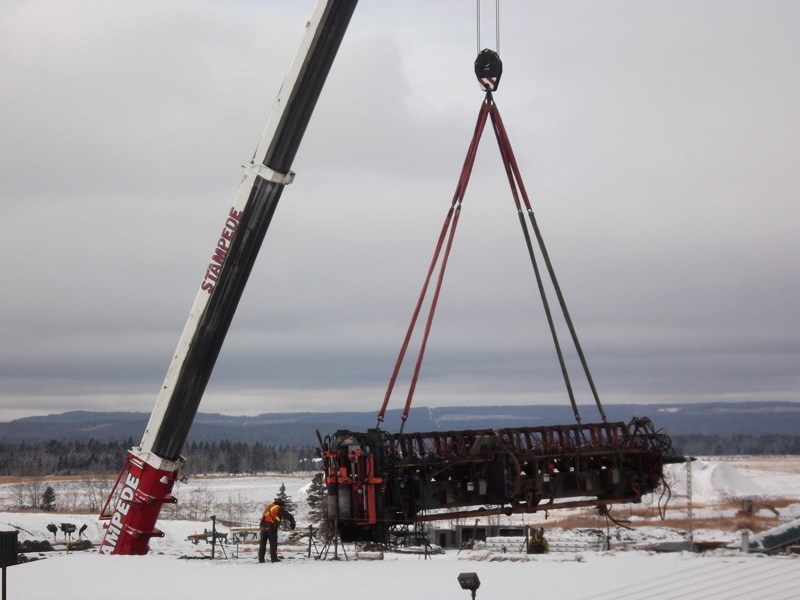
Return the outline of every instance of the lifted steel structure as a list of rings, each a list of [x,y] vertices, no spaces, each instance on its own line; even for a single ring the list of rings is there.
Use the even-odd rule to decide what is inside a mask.
[[[655,430],[650,420],[642,417],[627,424],[621,422],[439,432],[391,434],[376,428],[362,433],[341,430],[321,441],[327,486],[327,514],[332,530],[336,529],[343,541],[387,541],[391,532],[417,522],[502,514],[527,513],[553,509],[640,502],[643,495],[655,491],[661,483],[664,464],[684,460],[675,456],[669,437]]]

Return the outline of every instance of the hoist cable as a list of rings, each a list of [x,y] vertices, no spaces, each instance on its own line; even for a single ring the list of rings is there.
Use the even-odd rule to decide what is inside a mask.
[[[480,6],[480,0],[476,0],[476,4],[477,16],[476,21],[477,25],[476,40],[476,53],[480,53],[481,49],[480,44],[480,13],[481,15]]]
[[[495,0],[495,46],[494,50],[499,54],[500,50],[500,5],[499,0]],[[478,54],[482,50],[481,45],[481,0],[476,0],[476,21],[477,25],[476,46],[476,51]]]
[[[499,55],[500,51],[500,7],[499,0],[495,0],[496,8],[496,43],[495,41],[496,46],[495,50]]]

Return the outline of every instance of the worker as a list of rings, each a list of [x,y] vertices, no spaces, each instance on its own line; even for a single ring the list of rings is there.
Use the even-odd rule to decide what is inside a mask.
[[[293,531],[295,528],[295,520],[293,516],[285,507],[285,500],[278,498],[272,502],[267,504],[264,509],[262,518],[260,522],[260,538],[258,559],[260,564],[265,562],[266,547],[267,541],[269,541],[271,562],[277,562],[279,559],[277,555],[278,534],[278,530],[282,523],[286,523]]]
[[[544,536],[544,531],[542,527],[534,530],[533,536],[529,540],[527,553],[532,554],[541,554],[548,553],[549,549],[548,543]]]

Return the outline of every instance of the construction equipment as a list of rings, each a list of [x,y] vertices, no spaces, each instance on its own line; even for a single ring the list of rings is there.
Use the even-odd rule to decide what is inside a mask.
[[[203,394],[257,255],[283,190],[294,178],[291,166],[327,76],[358,0],[319,0],[307,22],[305,34],[276,100],[253,158],[246,170],[235,201],[227,215],[154,408],[140,444],[129,451],[121,471],[99,517],[108,521],[100,552],[120,554],[146,554],[152,537],[163,535],[155,526],[163,504],[176,501],[171,492],[184,463],[181,453]]]
[[[464,166],[431,266],[378,419],[380,425],[415,322],[439,257],[443,258],[403,418],[403,426],[408,415],[460,211],[482,130],[490,119],[496,135],[577,424],[551,427],[413,434],[390,435],[378,429],[364,433],[342,432],[321,440],[328,488],[329,519],[345,538],[384,541],[392,528],[425,519],[479,514],[524,512],[557,507],[635,502],[659,485],[663,463],[673,460],[669,440],[644,419],[625,424],[607,422],[551,264],[492,94],[498,87],[503,65],[495,51],[484,51],[475,62],[475,71],[485,96]],[[163,535],[155,526],[163,504],[176,501],[171,492],[185,461],[181,453],[215,363],[283,189],[295,178],[290,167],[358,0],[319,0],[256,150],[214,248],[185,327],[140,444],[131,449],[99,517],[108,521],[100,553],[146,554],[152,537]],[[529,221],[602,418],[601,424],[582,426],[534,253]]]
[[[531,205],[504,126],[493,97],[502,73],[502,63],[495,51],[483,49],[475,60],[475,74],[485,95],[457,185],[377,419],[377,428],[364,432],[341,431],[320,440],[326,478],[328,529],[347,541],[389,542],[390,535],[418,522],[498,514],[526,513],[567,507],[598,506],[607,512],[608,504],[640,502],[643,495],[654,491],[662,484],[664,463],[684,461],[675,456],[669,437],[656,431],[649,419],[633,419],[629,424],[608,422]],[[468,183],[483,130],[490,120],[500,151],[576,423],[572,425],[403,434],[403,429],[409,414]],[[535,239],[602,421],[594,424],[582,424],[533,244]],[[380,427],[429,288],[433,290],[398,434],[385,433]]]
[[[321,441],[328,493],[326,505],[330,531],[337,531],[343,541],[387,542],[391,533],[418,522],[503,514],[528,513],[566,508],[640,502],[643,495],[653,492],[661,484],[664,464],[678,461],[667,436],[656,431],[649,419],[633,419],[629,424],[615,423],[397,434],[375,429],[362,433],[341,430]]]

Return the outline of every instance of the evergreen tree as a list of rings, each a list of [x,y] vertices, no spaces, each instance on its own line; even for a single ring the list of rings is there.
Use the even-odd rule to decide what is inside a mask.
[[[51,486],[47,486],[42,495],[42,500],[40,506],[40,510],[47,512],[54,512],[56,508],[56,494],[54,488]]]
[[[286,493],[285,484],[281,483],[278,493],[275,498],[276,501],[281,500],[284,504],[283,508],[290,513],[294,514],[296,507],[295,503],[291,499]],[[281,528],[285,529],[289,529],[289,521],[286,519],[282,519],[281,524]]]
[[[313,478],[311,483],[306,493],[306,500],[310,510],[309,517],[314,525],[324,518],[325,509],[326,509],[325,503],[327,496],[327,491],[324,482],[324,477],[322,472],[318,472]]]
[[[291,513],[294,513],[297,508],[295,504],[287,494],[285,488],[285,484],[281,483],[278,494],[276,496],[276,500],[281,500],[285,503],[284,508]]]
[[[327,517],[327,489],[324,480],[324,473],[318,472],[313,478],[311,484],[306,492],[307,503],[310,509],[309,516],[312,524],[317,525],[317,536],[322,539],[327,539],[330,533]]]

